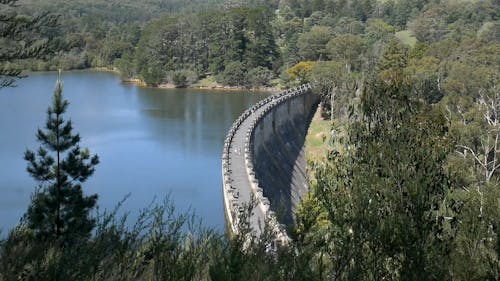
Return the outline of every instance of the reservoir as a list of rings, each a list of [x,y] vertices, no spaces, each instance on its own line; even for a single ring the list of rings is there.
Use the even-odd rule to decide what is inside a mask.
[[[160,202],[168,195],[179,212],[193,211],[208,226],[222,231],[224,227],[224,218],[221,185],[221,155],[224,138],[233,121],[248,107],[269,95],[265,93],[197,90],[193,89],[150,89],[122,83],[116,75],[110,73],[85,71],[63,73],[64,90],[62,95],[71,103],[64,117],[73,121],[73,133],[80,133],[82,146],[101,158],[94,174],[82,185],[86,195],[97,193],[99,210],[112,210],[125,196],[130,195],[121,208],[120,213],[130,212],[131,225],[140,210],[148,206],[155,199]],[[40,146],[36,140],[36,132],[38,128],[44,129],[47,109],[51,102],[57,76],[57,73],[36,73],[19,81],[16,88],[4,88],[0,90],[0,195],[0,225],[1,237],[15,225],[26,210],[37,184],[28,174],[23,156],[26,149],[35,150]]]

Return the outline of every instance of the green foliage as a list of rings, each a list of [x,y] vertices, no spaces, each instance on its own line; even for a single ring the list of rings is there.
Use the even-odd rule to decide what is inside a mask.
[[[411,76],[413,80],[416,85],[417,95],[427,102],[429,104],[434,104],[438,102],[442,99],[444,94],[439,85],[439,76],[438,72],[439,68],[439,62],[436,58],[430,57],[421,57],[418,59],[410,59],[407,66],[406,70]],[[416,55],[410,53],[409,56]]]
[[[245,16],[248,22],[248,27],[246,28],[252,32],[248,35],[246,35],[248,38],[248,44],[244,56],[247,62],[249,68],[263,67],[271,70],[274,64],[279,57],[277,46],[275,40],[275,35],[271,24],[274,18],[273,10],[266,8],[261,8],[248,11],[248,15]]]
[[[273,280],[499,280],[498,251],[499,181],[497,140],[498,124],[484,117],[494,115],[487,105],[497,100],[500,62],[498,27],[499,6],[495,0],[475,1],[380,1],[352,0],[228,1],[211,9],[186,7],[200,1],[123,1],[117,6],[101,0],[83,1],[49,0],[32,4],[31,8],[60,11],[63,24],[59,27],[40,27],[39,38],[48,38],[60,51],[48,63],[40,60],[2,62],[5,69],[55,70],[98,66],[117,67],[125,78],[139,78],[153,86],[166,82],[182,87],[193,84],[198,77],[210,77],[206,80],[215,85],[214,77],[225,85],[260,87],[268,84],[277,73],[282,73],[281,79],[292,84],[311,82],[322,97],[322,112],[336,122],[336,128],[348,128],[338,137],[327,162],[314,168],[318,181],[299,208],[294,242],[274,253],[269,253],[269,236],[246,244],[242,235],[229,240],[218,236],[194,236],[174,230],[148,236],[149,228],[127,230],[115,222],[99,227],[96,233],[72,250],[38,242],[36,231],[25,226],[14,230],[0,248],[0,279],[78,279],[110,279]],[[50,164],[49,151],[33,153],[39,163]],[[419,41],[415,44],[402,44],[401,40],[410,31]],[[205,6],[221,1],[204,1]]]
[[[404,30],[402,31],[396,32],[395,36],[403,43],[411,47],[414,47],[417,42],[417,40],[415,36],[408,30]]]
[[[309,61],[302,61],[287,70],[287,73],[290,78],[300,83],[300,84],[307,83],[308,81],[308,76],[310,72],[313,68],[316,63],[317,62]]]
[[[250,86],[258,88],[258,87],[265,86],[269,86],[270,82],[274,77],[274,73],[270,70],[262,66],[251,69],[248,73],[248,81]]]
[[[459,202],[463,202],[462,211],[457,237],[453,249],[451,262],[454,269],[453,274],[455,280],[497,280],[500,276],[498,254],[500,249],[498,233],[500,210],[498,199],[500,195],[499,183],[497,182],[485,185],[475,189],[467,190],[462,190],[453,195],[455,200]]]
[[[241,222],[238,234],[228,237],[202,227],[191,214],[177,214],[172,202],[167,199],[160,204],[153,204],[141,212],[133,227],[126,227],[126,217],[117,218],[118,207],[110,213],[99,214],[96,230],[90,239],[81,241],[71,247],[65,247],[45,241],[37,241],[30,230],[20,227],[11,231],[6,239],[0,242],[0,280],[93,280],[199,280],[307,280],[315,276],[307,267],[294,265],[299,264],[293,249],[279,248],[276,252],[270,251],[275,236],[266,223],[262,236],[252,237],[248,228],[249,208],[240,217]]]
[[[23,77],[21,74],[23,68],[14,63],[18,60],[33,58],[41,58],[51,53],[53,48],[46,37],[39,30],[55,26],[57,18],[47,13],[33,16],[24,15],[20,10],[18,0],[0,0],[0,89],[4,87],[15,86],[16,80]]]
[[[390,38],[393,33],[394,35],[395,29],[395,28],[384,21],[380,19],[374,18],[372,18],[367,21],[366,35],[369,42],[369,43],[373,44],[378,41],[387,41],[387,38]]]
[[[172,74],[172,79],[175,86],[179,88],[184,88],[188,85],[187,76],[182,72],[174,72],[173,76]]]
[[[122,56],[121,58],[117,59],[114,63],[117,69],[119,70],[122,80],[128,80],[134,76],[135,72],[135,67],[133,63],[133,54],[129,52],[125,52]]]
[[[382,6],[384,18],[392,25],[404,28],[408,22],[417,15],[419,11],[425,10],[425,5],[430,2],[427,0],[398,0],[396,1],[378,1],[383,2],[381,6]]]
[[[158,83],[168,72],[183,69],[194,69],[202,76],[208,73],[219,75],[224,80],[228,75],[222,73],[228,68],[234,67],[234,63],[243,63],[245,67],[251,69],[261,67],[272,69],[279,55],[277,49],[274,36],[270,22],[273,16],[272,11],[267,8],[237,8],[227,11],[194,14],[183,17],[169,17],[149,24],[145,29],[138,44],[136,52],[137,71],[143,79]],[[229,79],[231,84],[227,85],[246,85],[247,79],[236,81]],[[159,72],[153,72],[149,69],[163,69]]]
[[[407,52],[405,47],[396,39],[393,39],[387,43],[385,50],[379,61],[378,65],[379,71],[396,71],[401,70],[407,66]]]
[[[187,69],[183,69],[183,70],[174,71],[172,75],[172,81],[176,87],[187,87],[194,84],[196,82],[197,82],[199,78],[196,72],[192,70]],[[178,78],[177,83],[176,82],[176,78],[177,80]]]
[[[225,70],[218,76],[217,81],[230,86],[243,86],[247,84],[247,69],[243,62],[231,62],[226,65]]]
[[[433,9],[429,9],[424,13],[420,15],[410,23],[410,30],[412,30],[416,37],[420,41],[435,42],[441,40],[448,31],[447,26],[446,20],[443,16],[447,11],[446,7],[433,6]]]
[[[96,67],[116,67],[121,71],[123,79],[138,78],[153,86],[172,80],[169,73],[183,69],[192,69],[201,77],[221,74],[230,62],[243,62],[249,71],[258,67],[264,67],[276,73],[283,73],[292,66],[301,61],[345,60],[354,72],[371,72],[376,65],[388,42],[397,36],[406,40],[407,33],[411,31],[419,41],[432,45],[427,56],[439,57],[441,66],[460,57],[478,57],[465,51],[459,54],[456,50],[460,46],[482,47],[470,42],[497,43],[498,7],[494,0],[457,2],[453,1],[402,0],[394,1],[354,0],[318,0],[312,1],[296,0],[283,2],[203,0],[185,2],[176,0],[163,1],[149,0],[138,3],[127,0],[117,6],[101,0],[83,1],[71,1],[53,0],[38,2],[28,0],[25,9],[29,14],[36,10],[60,13],[62,25],[57,27],[40,27],[40,38],[50,38],[50,42],[60,51],[49,62],[35,61],[26,62],[10,61],[3,64],[6,71],[23,68],[34,70],[48,70]],[[435,93],[435,83],[427,79],[419,82]],[[442,82],[446,78],[436,75]]]
[[[343,34],[335,37],[329,41],[326,47],[329,53],[332,60],[344,62],[347,66],[347,71],[355,70],[360,72],[362,65],[362,59],[364,54],[366,50],[366,44],[364,40],[359,36],[348,34]]]
[[[91,155],[87,149],[81,150],[79,144],[81,136],[72,133],[72,121],[65,121],[63,117],[69,103],[63,99],[62,94],[63,86],[60,77],[57,82],[52,104],[48,109],[45,131],[38,129],[37,138],[41,145],[37,152],[26,150],[24,157],[28,164],[27,171],[40,184],[33,197],[25,217],[27,228],[32,231],[36,239],[51,241],[60,241],[66,243],[70,243],[83,238],[87,238],[95,225],[95,221],[89,215],[90,210],[95,207],[98,195],[84,196],[81,184],[87,180],[94,172],[94,167],[99,161],[96,155]]]
[[[323,26],[315,26],[308,32],[304,33],[300,35],[298,39],[297,46],[299,50],[299,53],[303,60],[311,61],[322,60],[326,59],[328,54],[326,46],[329,41],[332,37],[332,32],[331,28]]]
[[[314,87],[313,91],[317,94],[321,96],[321,102],[322,116],[332,120],[336,117],[347,117],[347,108],[353,101],[358,86],[357,83],[358,77],[357,73],[351,72],[343,61],[329,61],[327,62],[318,62],[312,67],[311,71],[307,73],[307,79]]]
[[[438,111],[424,106],[412,98],[412,86],[403,78],[399,77],[392,81],[375,81],[367,85],[361,98],[360,115],[350,127],[347,138],[341,147],[330,152],[328,163],[318,166],[315,171],[317,186],[313,187],[313,196],[318,199],[323,209],[312,212],[312,219],[302,219],[301,228],[314,230],[301,235],[317,246],[319,252],[328,256],[329,263],[325,265],[325,270],[343,279],[354,280],[390,279],[407,280],[446,280],[449,276],[446,260],[452,247],[457,220],[455,216],[459,210],[445,200],[450,190],[449,182],[443,167],[451,147],[444,116]],[[307,212],[302,216],[310,216]]]
[[[6,239],[0,243],[0,280],[12,280],[20,278],[28,280],[111,280],[118,278],[122,280],[152,279],[173,280],[194,280],[204,275],[209,266],[208,261],[213,250],[221,242],[221,237],[212,231],[204,229],[188,214],[177,215],[171,202],[167,199],[161,204],[152,205],[141,212],[138,219],[132,228],[125,227],[126,217],[116,218],[118,207],[110,213],[104,213],[99,216],[95,233],[87,240],[81,240],[70,248],[46,241],[40,241],[34,238],[32,231],[21,226],[11,231]]]

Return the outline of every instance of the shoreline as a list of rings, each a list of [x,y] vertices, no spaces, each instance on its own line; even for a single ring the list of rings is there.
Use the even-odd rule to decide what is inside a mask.
[[[206,90],[219,91],[234,91],[267,92],[278,92],[282,90],[276,87],[268,87],[248,88],[244,86],[231,86],[219,84],[212,86],[201,86],[194,84],[183,88],[188,89]],[[151,86],[147,86],[145,82],[140,79],[136,78],[130,78],[128,79],[121,79],[123,83],[131,84],[146,88],[159,89],[184,89],[176,87],[174,84],[168,83],[163,83],[155,87]],[[89,70],[109,72],[115,73],[119,75],[121,74],[119,70],[114,68],[112,69],[104,67],[99,67],[97,68],[90,68]]]
[[[218,84],[211,86],[200,86],[195,84],[182,88],[177,88],[174,84],[168,83],[161,84],[155,87],[151,86],[147,86],[145,82],[140,79],[136,78],[122,79],[124,78],[120,77],[121,82],[125,84],[129,84],[144,88],[157,89],[162,89],[166,90],[171,89],[186,89],[205,90],[210,91],[233,92],[260,92],[275,93],[284,90],[276,87],[267,87],[249,88],[242,86],[230,86]],[[91,67],[93,68],[80,69],[66,70],[62,72],[102,72],[111,73],[119,76],[121,75],[120,71],[114,68],[100,67]],[[55,71],[29,71],[28,73],[34,73],[53,72]]]
[[[155,87],[151,86],[147,86],[142,80],[135,78],[129,79],[122,79],[122,83],[130,84],[145,88],[158,89],[194,89],[199,90],[220,91],[224,91],[229,92],[233,91],[248,92],[269,92],[269,93],[282,91],[278,88],[274,87],[269,87],[249,88],[242,86],[227,86],[218,84],[214,86],[200,86],[195,84],[185,87],[176,87],[174,84],[168,83],[161,84]]]
[[[219,86],[213,87],[195,86],[187,87],[187,88],[201,90],[222,91],[236,91],[257,92],[280,92],[281,90],[275,87],[266,87],[252,88],[248,88],[240,86]]]

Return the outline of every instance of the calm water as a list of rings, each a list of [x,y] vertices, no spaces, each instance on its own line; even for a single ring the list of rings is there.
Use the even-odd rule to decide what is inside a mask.
[[[123,204],[123,210],[130,211],[132,217],[137,214],[138,210],[147,206],[156,195],[160,200],[169,193],[178,211],[185,211],[191,208],[207,225],[223,230],[224,220],[221,189],[221,165],[220,160],[223,140],[228,129],[236,118],[248,107],[268,94],[187,90],[169,90],[147,89],[120,83],[119,78],[109,73],[91,72],[72,72],[63,74],[64,95],[70,102],[67,117],[73,121],[74,131],[80,133],[83,147],[87,147],[99,155],[101,163],[97,166],[95,174],[84,185],[84,191],[88,194],[95,193],[99,195],[99,205],[101,209],[111,209],[129,193],[131,197]],[[27,79],[21,80],[17,88],[5,88],[0,91],[0,212],[0,228],[4,233],[16,224],[27,207],[36,182],[28,176],[23,156],[24,150],[38,148],[35,133],[38,127],[43,128],[46,117],[46,110],[51,100],[56,80],[56,73],[31,74]]]

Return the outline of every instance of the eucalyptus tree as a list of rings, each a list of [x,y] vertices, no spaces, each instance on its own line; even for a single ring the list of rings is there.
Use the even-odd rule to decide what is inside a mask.
[[[383,80],[372,82],[365,86],[361,97],[359,113],[347,131],[347,136],[329,153],[329,161],[315,169],[317,185],[314,189],[319,202],[323,205],[327,222],[325,240],[321,242],[331,274],[339,279],[360,280],[396,279],[401,280],[445,280],[449,278],[449,269],[446,263],[453,245],[457,223],[456,215],[460,210],[447,198],[451,190],[447,174],[443,167],[452,148],[444,116],[439,110],[425,105],[412,97],[413,90],[409,81],[396,74],[391,81]]]

